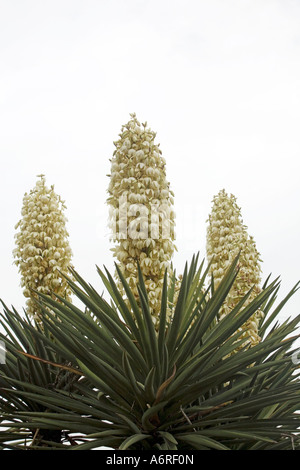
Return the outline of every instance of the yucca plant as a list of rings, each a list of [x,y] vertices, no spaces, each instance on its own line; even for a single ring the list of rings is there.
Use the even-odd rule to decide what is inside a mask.
[[[123,450],[200,450],[204,449],[239,450],[299,449],[300,443],[298,436],[300,395],[297,366],[292,359],[299,316],[279,324],[277,317],[286,302],[298,289],[298,285],[275,307],[280,283],[278,279],[264,285],[260,294],[247,304],[251,289],[227,316],[220,318],[219,313],[238,274],[238,258],[236,258],[217,287],[211,285],[205,290],[209,268],[195,256],[185,268],[177,301],[172,308],[171,318],[167,321],[167,308],[173,305],[174,279],[168,281],[166,272],[164,280],[158,328],[153,325],[144,278],[138,266],[139,303],[121,271],[117,269],[124,290],[119,289],[112,275],[106,270],[97,269],[109,295],[108,300],[101,295],[74,270],[68,282],[74,294],[82,303],[82,309],[58,296],[57,300],[44,294],[39,294],[39,307],[45,312],[42,329],[34,328],[25,318],[21,323],[17,313],[7,309],[3,318],[9,336],[8,365],[0,366],[1,410],[3,424],[10,429],[2,432],[0,440],[2,448],[27,448],[32,442],[32,432],[47,430],[47,446],[70,450],[80,450],[106,447]],[[264,310],[264,319],[260,328],[261,341],[252,347],[245,347],[234,354],[230,354],[237,346],[240,327],[259,309]],[[66,387],[57,387],[60,371],[66,371],[71,378]],[[36,380],[34,372],[38,366],[44,371],[45,381]],[[30,381],[24,375],[25,360],[27,369],[33,368]],[[68,439],[51,439],[51,432],[58,432]],[[32,338],[29,346],[27,335]],[[122,291],[126,291],[126,302]]]
[[[63,423],[61,429],[51,429],[27,426],[23,425],[22,418],[16,417],[20,411],[29,414],[41,413],[46,418],[48,406],[40,402],[36,402],[34,393],[22,394],[24,392],[32,391],[32,388],[45,389],[49,391],[59,389],[72,391],[72,383],[79,378],[77,374],[73,372],[69,362],[64,359],[60,353],[48,347],[47,340],[53,341],[48,331],[44,329],[40,319],[37,323],[31,316],[26,313],[21,316],[13,309],[11,310],[3,303],[3,311],[0,315],[1,325],[4,331],[0,336],[5,346],[6,351],[5,358],[5,363],[0,365],[0,418],[1,426],[5,429],[0,432],[0,450],[5,442],[4,448],[20,448],[26,447],[32,449],[45,448],[54,446],[58,447],[65,441],[69,442],[68,435],[64,433]],[[36,356],[42,356],[44,361],[35,361]],[[60,362],[60,368],[50,366]],[[6,415],[9,420],[4,420]]]

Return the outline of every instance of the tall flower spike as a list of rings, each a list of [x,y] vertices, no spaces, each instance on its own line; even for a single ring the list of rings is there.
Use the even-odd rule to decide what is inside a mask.
[[[253,286],[253,292],[248,299],[246,305],[250,303],[253,299],[261,290],[260,285],[261,279],[260,275],[261,271],[259,255],[253,237],[248,235],[247,228],[243,223],[241,215],[241,210],[238,206],[234,195],[228,195],[223,188],[215,198],[214,196],[212,210],[208,220],[209,224],[207,230],[207,256],[208,262],[212,262],[211,267],[211,272],[214,278],[215,286],[219,284],[227,269],[240,251],[239,266],[239,272],[231,290],[221,311],[221,317],[229,313],[232,309],[244,296]],[[245,341],[251,345],[257,344],[260,340],[258,333],[258,327],[263,312],[257,311],[243,326],[241,330],[241,338],[245,338]]]
[[[111,172],[108,190],[109,196],[107,201],[110,209],[110,226],[112,233],[112,239],[116,245],[112,250],[119,266],[138,300],[138,294],[137,285],[138,281],[137,264],[139,264],[143,273],[148,294],[150,307],[154,323],[159,313],[163,280],[165,269],[170,269],[171,259],[175,248],[174,243],[175,235],[174,231],[175,221],[173,193],[170,188],[166,178],[166,164],[159,146],[155,141],[156,133],[147,127],[147,123],[140,124],[133,112],[128,123],[122,127],[120,138],[114,144],[116,148],[111,159]]]
[[[55,293],[71,301],[71,292],[66,280],[60,273],[67,274],[71,261],[72,254],[68,240],[69,235],[66,229],[66,218],[63,213],[66,205],[55,192],[53,186],[49,189],[45,184],[44,175],[39,175],[35,188],[24,194],[21,220],[14,227],[20,230],[15,236],[17,246],[13,253],[15,259],[14,263],[19,267],[24,295],[27,299],[27,313],[39,321],[41,312],[35,300],[37,296],[32,290],[45,294]]]

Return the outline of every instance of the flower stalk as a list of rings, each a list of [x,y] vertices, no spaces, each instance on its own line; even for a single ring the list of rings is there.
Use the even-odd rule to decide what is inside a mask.
[[[118,265],[138,300],[138,271],[137,266],[139,265],[144,276],[149,300],[149,306],[155,323],[160,310],[162,288],[165,269],[170,270],[171,259],[175,248],[174,242],[175,238],[174,225],[175,216],[173,208],[174,195],[166,178],[166,163],[159,146],[155,141],[156,133],[147,127],[147,123],[140,123],[133,112],[128,123],[123,126],[118,140],[114,142],[115,148],[111,162],[111,171],[108,189],[109,221],[115,246],[112,250]]]
[[[241,214],[241,210],[234,195],[228,195],[223,188],[214,198],[213,203],[212,210],[209,216],[207,232],[207,258],[209,263],[211,263],[210,271],[213,276],[215,288],[217,287],[234,258],[240,253],[239,264],[239,272],[231,290],[220,312],[220,317],[222,318],[229,313],[246,294],[251,288],[253,289],[245,305],[248,305],[261,291],[260,285],[261,279],[261,275],[260,256],[257,250],[253,237],[248,235],[247,228],[243,223]],[[260,309],[243,326],[241,330],[241,337],[252,346],[258,343],[260,339],[258,332],[260,322],[263,315]]]
[[[35,187],[29,193],[25,193],[23,200],[22,217],[14,228],[20,230],[15,234],[16,246],[13,252],[14,262],[18,267],[21,275],[21,287],[23,287],[23,293],[26,298],[27,313],[36,320],[40,319],[41,311],[36,301],[39,293],[46,294],[56,294],[71,301],[71,291],[63,274],[68,274],[68,269],[71,264],[72,252],[69,244],[66,224],[67,220],[63,212],[66,207],[64,201],[54,192],[54,186],[47,188],[44,175],[39,175]]]

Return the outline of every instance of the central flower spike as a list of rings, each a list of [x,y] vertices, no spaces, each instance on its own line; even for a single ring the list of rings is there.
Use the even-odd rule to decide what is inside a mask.
[[[238,206],[234,195],[228,195],[223,188],[215,198],[214,196],[212,209],[209,219],[209,223],[207,231],[207,257],[209,262],[212,262],[211,267],[211,272],[214,278],[215,288],[219,284],[228,268],[236,256],[240,253],[239,264],[239,272],[234,284],[220,312],[221,318],[230,312],[253,286],[253,291],[249,297],[245,306],[251,302],[261,291],[260,286],[261,279],[260,276],[261,271],[259,255],[253,237],[248,235],[247,228],[243,223],[241,215],[241,210]],[[262,316],[262,311],[257,311],[248,321],[243,327],[241,337],[252,345],[257,344],[260,340],[258,333],[259,322]]]
[[[112,239],[116,245],[112,250],[119,266],[138,300],[138,293],[137,287],[138,279],[138,263],[143,273],[148,294],[150,309],[155,323],[160,311],[160,307],[162,287],[165,270],[170,268],[171,259],[175,248],[174,243],[175,235],[174,231],[175,221],[173,193],[166,178],[166,163],[158,144],[155,143],[156,133],[147,127],[147,123],[140,124],[135,114],[130,114],[131,119],[126,125],[122,126],[120,137],[114,144],[116,148],[111,159],[111,172],[108,190],[109,196],[107,201],[110,208],[110,226],[112,233]]]

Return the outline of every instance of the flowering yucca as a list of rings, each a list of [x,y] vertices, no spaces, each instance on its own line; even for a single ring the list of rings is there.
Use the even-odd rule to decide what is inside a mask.
[[[72,254],[68,240],[69,235],[66,229],[66,218],[63,212],[65,204],[55,192],[53,186],[49,189],[45,184],[44,175],[40,175],[34,189],[24,195],[21,220],[14,227],[20,231],[15,235],[17,248],[13,252],[15,259],[14,263],[18,266],[21,277],[21,285],[24,289],[23,293],[27,299],[27,313],[39,320],[39,308],[35,301],[36,295],[32,290],[45,294],[52,292],[70,300],[71,291],[64,277],[59,272],[67,274],[70,266]]]
[[[217,286],[235,257],[240,253],[239,264],[239,273],[227,298],[221,310],[221,317],[229,313],[233,308],[245,295],[252,287],[253,289],[245,305],[249,304],[261,291],[260,285],[261,279],[260,275],[261,271],[259,255],[253,237],[248,235],[247,228],[243,223],[241,215],[241,210],[238,206],[234,195],[228,195],[223,188],[215,198],[214,196],[212,209],[209,219],[209,223],[207,231],[207,257],[209,262],[212,262],[211,267],[211,272],[214,278],[215,287]],[[257,344],[260,340],[258,333],[258,326],[263,313],[259,310],[246,322],[242,329],[242,337],[247,338],[251,345]]]
[[[138,276],[137,264],[139,264],[144,277],[149,299],[149,303],[154,322],[160,309],[161,294],[164,274],[165,270],[170,268],[170,263],[174,250],[174,226],[173,195],[166,178],[166,164],[159,146],[155,141],[156,133],[147,127],[147,123],[141,124],[133,113],[129,122],[123,126],[119,140],[113,143],[116,147],[111,162],[111,170],[110,181],[108,189],[109,197],[107,201],[110,208],[110,226],[113,234],[111,239],[117,244],[112,250],[118,261],[119,266],[138,300],[137,280]]]

